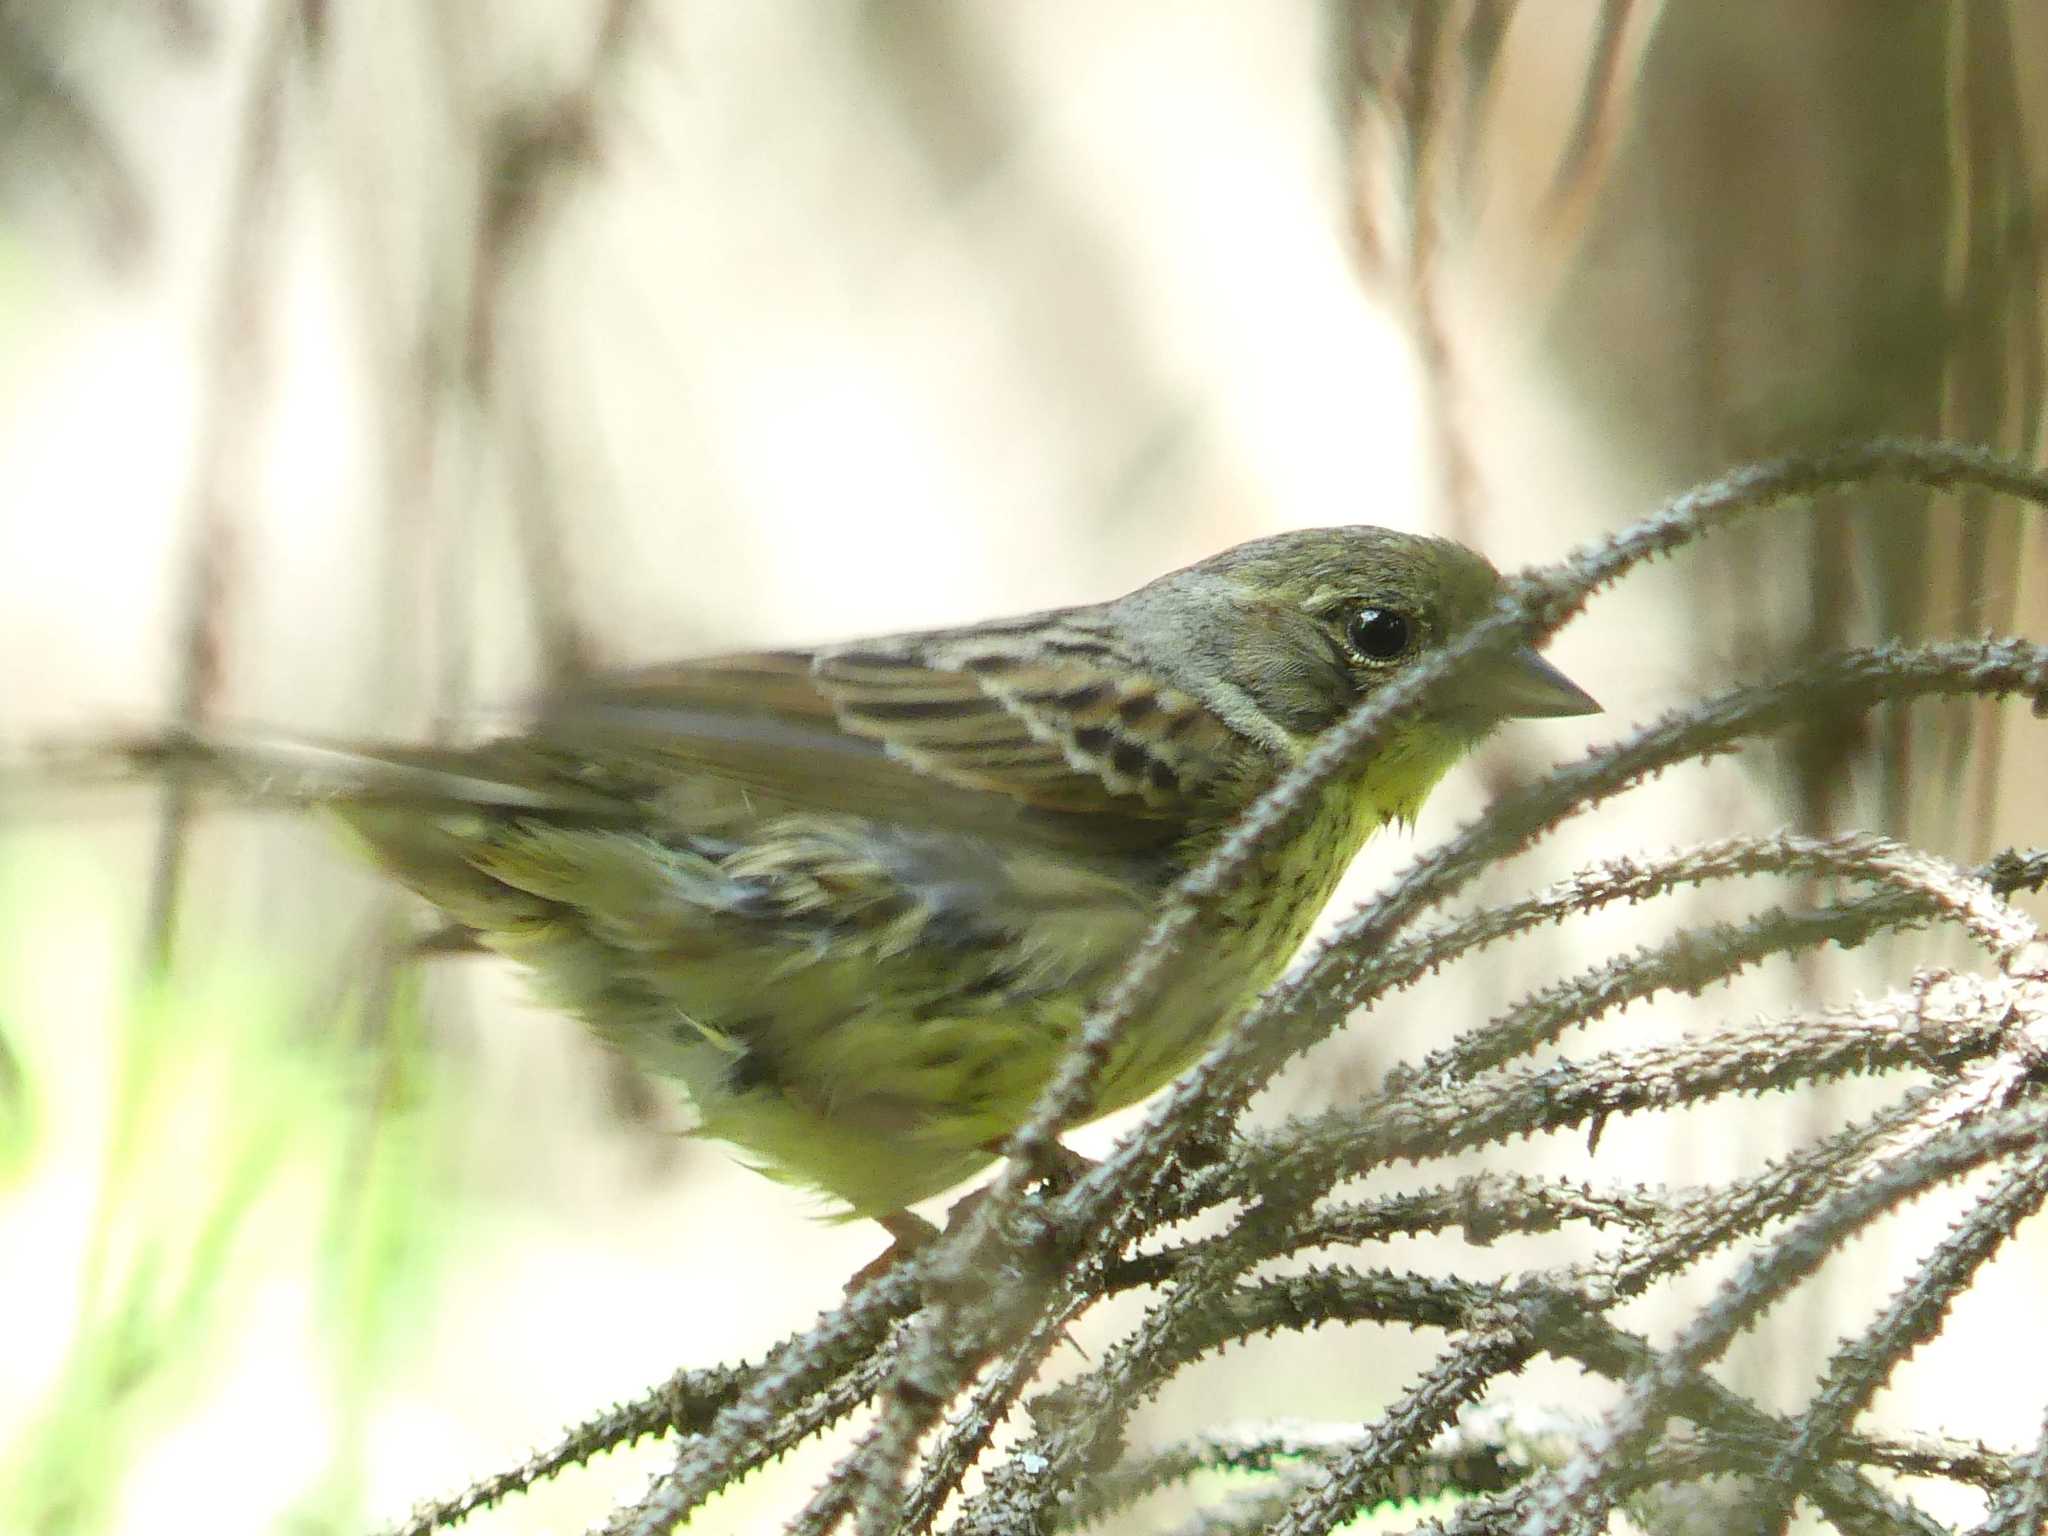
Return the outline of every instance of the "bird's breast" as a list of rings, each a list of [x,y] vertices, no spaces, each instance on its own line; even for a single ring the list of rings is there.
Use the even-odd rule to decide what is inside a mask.
[[[1241,939],[1234,942],[1245,962],[1246,998],[1272,981],[1299,947],[1367,839],[1388,821],[1412,821],[1432,788],[1466,749],[1467,743],[1452,732],[1424,721],[1399,732],[1359,770],[1326,783],[1292,832],[1264,848],[1218,906],[1224,920]]]
[[[1339,780],[1325,787],[1291,834],[1262,849],[1217,902],[1212,933],[1197,941],[1145,1019],[1127,1033],[1105,1074],[1098,1108],[1108,1110],[1137,1101],[1186,1068],[1222,1029],[1280,974],[1326,906],[1361,845],[1383,822],[1403,814],[1391,797],[1387,780],[1367,777]],[[1412,775],[1399,780],[1403,793],[1411,792]]]

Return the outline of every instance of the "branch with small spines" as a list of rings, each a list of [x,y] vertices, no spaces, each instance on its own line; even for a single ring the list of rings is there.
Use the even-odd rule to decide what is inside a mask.
[[[1336,771],[1374,749],[1388,728],[1492,649],[1544,638],[1601,585],[1719,524],[1812,491],[1887,473],[1931,485],[1966,482],[2048,502],[2043,477],[1972,449],[1889,443],[1744,471],[1677,500],[1651,520],[1516,583],[1495,616],[1351,718],[1241,824],[1185,887],[1059,1073],[989,1196],[907,1269],[890,1276],[884,1313],[863,1313],[864,1292],[826,1321],[844,1346],[849,1316],[886,1317],[861,1358],[792,1340],[763,1367],[739,1371],[668,1472],[612,1528],[655,1532],[748,1468],[794,1414],[807,1430],[836,1419],[856,1377],[881,1412],[805,1516],[807,1532],[856,1520],[864,1531],[926,1528],[976,1464],[985,1488],[956,1506],[950,1529],[964,1536],[1066,1521],[1120,1456],[1131,1410],[1187,1362],[1240,1337],[1363,1321],[1453,1334],[1409,1409],[1384,1418],[1291,1495],[1304,1529],[1319,1528],[1433,1456],[1423,1400],[1448,1408],[1456,1381],[1483,1393],[1518,1358],[1550,1353],[1628,1385],[1635,1416],[1598,1425],[1561,1464],[1460,1510],[1451,1528],[1495,1531],[1556,1509],[1567,1487],[1608,1498],[1721,1457],[1763,1483],[1796,1466],[1796,1489],[1842,1530],[1920,1531],[1932,1525],[1862,1469],[1902,1466],[1907,1453],[1846,1432],[1889,1352],[1901,1358],[2011,1221],[1968,1219],[1940,1279],[1900,1297],[1831,1370],[1815,1403],[1794,1420],[1763,1413],[1700,1369],[1813,1266],[1812,1249],[1973,1168],[1995,1165],[2017,1197],[2025,1187],[2025,1136],[2040,1113],[2042,989],[2029,926],[2002,897],[2042,883],[2044,855],[2013,853],[1966,871],[1877,839],[1747,838],[1595,867],[1535,898],[1421,928],[1478,870],[1528,846],[1566,818],[1674,765],[1727,752],[1825,702],[1863,707],[1885,698],[2048,693],[2048,650],[2012,639],[1856,650],[1671,715],[1517,793],[1411,868],[1313,953],[1167,1094],[1104,1162],[1059,1195],[1026,1198],[1037,1154],[1083,1099],[1102,1052],[1208,920],[1212,902]],[[1607,905],[1724,879],[1789,874],[1853,880],[1876,889],[1807,911],[1775,910],[1570,977],[1388,1081],[1364,1106],[1215,1147],[1257,1087],[1349,1013],[1483,946]],[[1491,1179],[1343,1205],[1323,1205],[1338,1180],[1401,1160],[1850,1073],[1931,1076],[1875,1115],[1746,1179],[1700,1189],[1585,1191],[1559,1181]],[[1515,1060],[1602,1009],[1667,990],[1700,991],[1759,961],[1932,921],[1976,936],[1994,975],[1930,974],[1884,998],[1536,1072]],[[1251,1268],[1278,1255],[1461,1226],[1469,1242],[1570,1221],[1619,1226],[1610,1252],[1512,1285],[1482,1286],[1340,1268],[1248,1282]],[[1076,1380],[1027,1400],[1034,1428],[992,1465],[986,1448],[1045,1358],[1046,1324],[1138,1284],[1164,1294]],[[1613,1326],[1607,1309],[1749,1237],[1759,1240],[1742,1277],[1664,1353]],[[2015,1510],[2029,1459],[1987,1451],[1968,1464]],[[1159,1249],[1155,1239],[1192,1214],[1248,1200],[1222,1233]],[[1671,1412],[1693,1420],[1708,1451],[1657,1438]],[[1962,1475],[1932,1455],[1914,1464],[1925,1476]],[[965,1411],[940,1421],[978,1377]]]

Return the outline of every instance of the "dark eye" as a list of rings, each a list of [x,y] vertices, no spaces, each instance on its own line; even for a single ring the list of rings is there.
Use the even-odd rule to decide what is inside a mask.
[[[1346,641],[1362,659],[1382,662],[1395,660],[1408,649],[1413,638],[1414,626],[1406,615],[1386,608],[1364,605],[1355,610],[1346,621]]]

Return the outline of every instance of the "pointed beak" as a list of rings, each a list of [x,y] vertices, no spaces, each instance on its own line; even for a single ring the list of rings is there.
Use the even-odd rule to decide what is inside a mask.
[[[1523,647],[1501,659],[1475,681],[1476,702],[1495,719],[1569,717],[1602,712],[1598,702],[1532,649]]]

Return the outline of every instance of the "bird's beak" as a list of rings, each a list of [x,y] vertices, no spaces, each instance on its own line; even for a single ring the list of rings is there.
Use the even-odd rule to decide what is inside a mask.
[[[1490,664],[1475,682],[1481,706],[1497,719],[1579,716],[1602,712],[1602,706],[1535,651],[1525,645]]]

